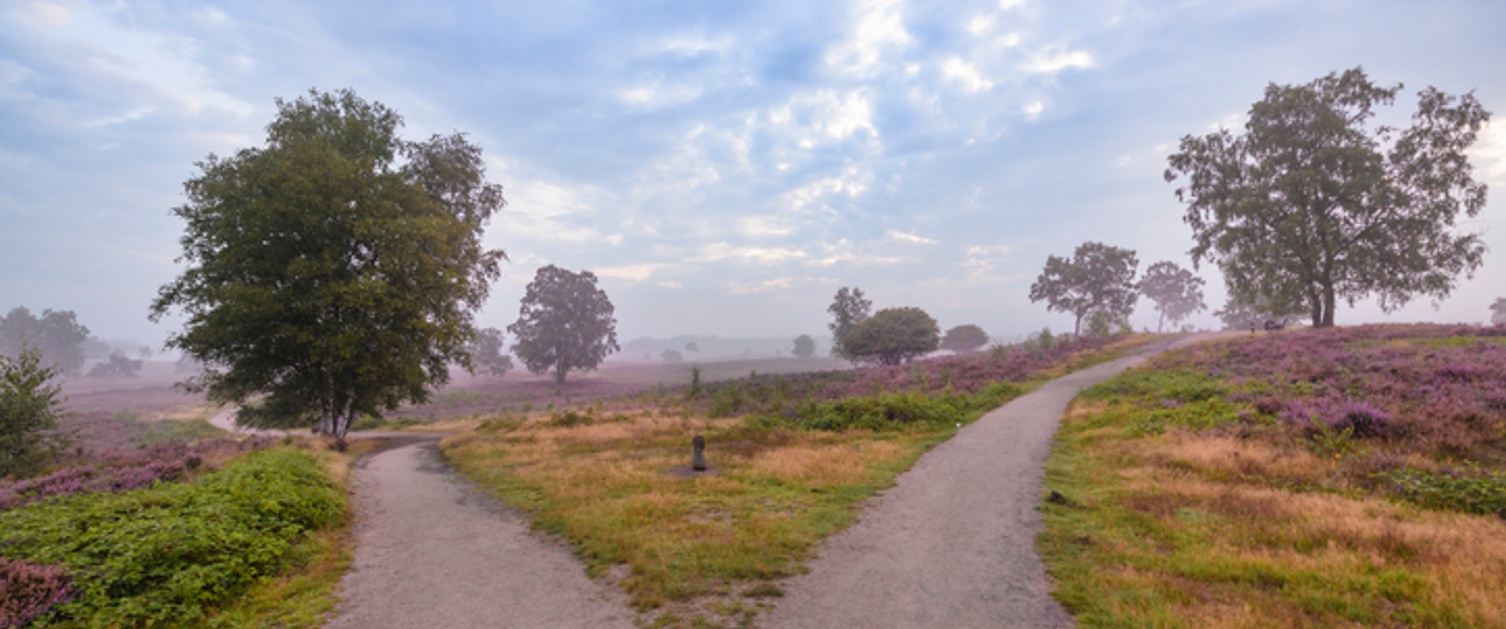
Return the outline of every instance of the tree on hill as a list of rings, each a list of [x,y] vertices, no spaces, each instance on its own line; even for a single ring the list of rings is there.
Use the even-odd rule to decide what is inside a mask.
[[[0,478],[9,476],[22,477],[37,472],[54,452],[65,445],[65,441],[55,432],[57,418],[63,411],[57,399],[60,387],[49,383],[57,373],[55,369],[44,365],[41,353],[30,346],[24,346],[13,358],[0,354]]]
[[[19,357],[23,348],[29,346],[38,352],[43,365],[53,367],[61,374],[78,374],[85,360],[84,344],[89,338],[89,330],[77,322],[76,314],[71,311],[44,310],[40,318],[35,316],[26,307],[15,307],[0,319],[0,355],[15,358]]]
[[[839,289],[834,297],[834,301],[827,311],[833,315],[833,322],[828,326],[833,334],[833,342],[831,352],[833,356],[850,360],[854,358],[847,350],[844,337],[857,325],[869,317],[871,303],[858,288],[849,288],[844,286]]]
[[[151,308],[153,321],[177,307],[187,316],[186,327],[167,342],[206,366],[189,384],[213,401],[241,404],[263,394],[262,404],[241,407],[236,422],[259,427],[313,426],[317,432],[343,437],[355,417],[426,400],[432,387],[448,381],[449,364],[471,365],[466,346],[474,337],[473,314],[484,302],[504,254],[481,245],[483,227],[504,204],[500,186],[486,182],[481,151],[459,134],[409,142],[396,134],[403,119],[394,111],[345,90],[331,94],[314,91],[293,101],[276,100],[278,114],[268,126],[265,147],[241,149],[227,159],[212,155],[197,164],[200,173],[185,183],[187,202],[173,211],[186,222],[181,261],[189,268],[161,289]]]
[[[476,337],[468,347],[468,352],[471,356],[473,369],[477,372],[492,376],[501,377],[513,368],[511,357],[504,353],[504,337],[502,331],[495,328],[488,327],[478,331]]]
[[[1106,245],[1096,242],[1086,242],[1077,247],[1071,259],[1049,256],[1042,273],[1031,287],[1030,296],[1031,302],[1046,301],[1049,309],[1075,315],[1074,335],[1081,334],[1083,318],[1094,311],[1101,311],[1114,320],[1126,319],[1133,310],[1138,294],[1134,280],[1138,261],[1134,251]]]
[[[815,355],[816,348],[814,339],[808,335],[803,334],[795,338],[792,350],[792,355],[804,359],[810,358]]]
[[[683,355],[678,350],[672,349],[665,349],[661,354],[662,361],[666,363],[678,363],[683,362]]]
[[[1492,312],[1491,322],[1498,325],[1506,325],[1506,297],[1501,298],[1497,298],[1494,303],[1489,307]]]
[[[1277,311],[1305,310],[1315,328],[1333,326],[1336,301],[1376,296],[1383,311],[1395,310],[1420,294],[1439,300],[1451,293],[1461,272],[1469,277],[1480,266],[1485,248],[1479,235],[1453,230],[1460,216],[1476,217],[1486,203],[1486,185],[1473,179],[1467,152],[1490,117],[1473,95],[1451,96],[1431,87],[1421,91],[1412,126],[1403,129],[1371,124],[1375,106],[1392,104],[1403,85],[1385,87],[1372,84],[1362,69],[1356,68],[1298,85],[1268,85],[1263,99],[1251,107],[1242,136],[1223,129],[1202,137],[1184,136],[1179,151],[1169,157],[1166,181],[1187,180],[1175,193],[1188,206],[1183,220],[1193,229],[1193,264],[1206,259],[1221,266],[1234,299],[1250,303],[1259,294]]]
[[[515,335],[514,352],[531,372],[540,374],[553,370],[556,383],[563,384],[570,370],[594,370],[607,355],[619,349],[615,329],[614,307],[605,292],[598,288],[596,275],[588,271],[574,273],[551,264],[538,270],[535,278],[528,286],[521,304],[519,319],[507,329]]]
[[[935,351],[939,346],[940,331],[937,322],[923,310],[913,307],[883,309],[855,325],[848,333],[844,351],[854,360],[878,363],[882,365],[896,365]]]
[[[1140,281],[1139,289],[1148,298],[1154,302],[1158,315],[1158,323],[1157,332],[1161,332],[1165,322],[1169,320],[1175,325],[1192,314],[1206,308],[1201,289],[1205,282],[1190,271],[1168,261],[1161,261],[1150,266]]]
[[[685,351],[692,353],[698,353],[699,349],[698,344],[694,341],[687,341],[685,345]]]
[[[956,326],[947,330],[940,342],[940,347],[955,353],[963,353],[973,351],[986,345],[989,341],[989,337],[981,327],[973,324],[966,324]]]
[[[143,360],[130,359],[123,351],[115,350],[105,360],[97,364],[88,372],[87,377],[92,378],[137,378],[143,365]]]

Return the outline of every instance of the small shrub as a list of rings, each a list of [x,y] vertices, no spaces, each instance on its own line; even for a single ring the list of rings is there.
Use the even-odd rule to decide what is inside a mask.
[[[71,600],[78,594],[65,572],[60,566],[44,566],[0,557],[0,628],[23,627],[60,605]]]
[[[568,410],[562,413],[553,415],[545,424],[551,427],[566,428],[580,426],[591,425],[595,423],[595,418],[589,414],[582,414],[572,410]]]
[[[1434,473],[1408,468],[1400,468],[1379,475],[1389,483],[1390,492],[1411,502],[1433,509],[1458,511],[1482,515],[1496,515],[1506,519],[1506,473],[1484,471],[1477,468],[1462,470],[1446,470],[1440,473]]]

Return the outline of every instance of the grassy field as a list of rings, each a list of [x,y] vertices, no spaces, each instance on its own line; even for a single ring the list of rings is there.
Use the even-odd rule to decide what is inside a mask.
[[[1048,529],[1038,542],[1057,584],[1056,595],[1086,627],[1335,627],[1354,626],[1506,627],[1506,372],[1506,329],[1410,326],[1326,330],[1246,337],[1171,354],[1083,393],[1066,418],[1047,472],[1047,485],[1065,498],[1044,504]]]
[[[1146,339],[1139,338],[1116,345],[1101,343],[1003,351],[897,367],[830,374],[755,377],[659,394],[630,409],[616,405],[494,417],[441,443],[445,456],[463,473],[505,501],[529,511],[536,528],[562,537],[572,543],[592,574],[617,579],[639,610],[658,610],[654,624],[695,626],[748,623],[768,598],[782,595],[773,579],[798,572],[817,541],[848,526],[861,502],[888,486],[931,447],[951,437],[959,427],[1065,369],[1116,356]],[[692,436],[704,436],[710,473],[690,474]]]

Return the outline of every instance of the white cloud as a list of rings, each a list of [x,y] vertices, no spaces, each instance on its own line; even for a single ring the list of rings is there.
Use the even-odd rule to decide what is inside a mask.
[[[737,246],[724,242],[718,242],[702,246],[694,259],[698,261],[719,261],[728,260],[768,264],[808,257],[806,253],[796,249],[777,247]]]
[[[655,83],[627,88],[619,91],[617,95],[619,100],[626,105],[650,108],[655,108],[680,104],[692,101],[699,97],[702,92],[701,88],[684,84],[668,85],[660,83]]]
[[[999,0],[998,5],[1001,11],[1009,11],[1018,8],[1023,7],[1025,3],[1025,0]]]
[[[641,264],[607,267],[593,271],[598,276],[604,278],[619,279],[634,282],[641,282],[652,276],[652,274],[665,265],[654,263]]]
[[[812,264],[819,266],[831,266],[841,263],[857,266],[883,266],[901,264],[909,260],[903,257],[874,254],[861,251],[846,239],[842,239],[835,243],[820,243],[822,251],[821,256],[812,260]]]
[[[1506,186],[1506,125],[1488,125],[1479,134],[1479,142],[1469,151],[1470,156],[1482,163],[1483,176],[1479,178],[1496,187]]]
[[[661,39],[656,42],[653,48],[655,53],[692,57],[715,53],[721,53],[731,48],[733,44],[731,38],[710,39],[696,35],[672,37]]]
[[[836,212],[824,199],[830,196],[845,195],[849,198],[855,198],[867,192],[868,182],[871,178],[871,174],[861,174],[850,167],[839,176],[824,177],[786,193],[781,197],[780,204],[788,211],[798,214],[832,214]]]
[[[1025,72],[1033,74],[1054,74],[1067,69],[1076,68],[1091,68],[1095,63],[1090,53],[1079,50],[1063,50],[1047,49],[1036,53],[1021,67]]]
[[[967,31],[975,36],[981,37],[992,29],[995,22],[995,17],[991,15],[981,14],[973,17],[969,20],[966,29]]]
[[[1045,110],[1045,103],[1039,100],[1035,100],[1023,106],[1022,109],[1023,113],[1030,119],[1034,120]]]
[[[561,185],[536,179],[511,179],[498,172],[494,180],[511,181],[507,188],[508,204],[504,210],[510,240],[522,235],[535,240],[575,243],[592,243],[619,244],[624,237],[620,234],[604,234],[596,228],[601,222],[594,219],[598,203],[591,200],[593,188],[581,184]]]
[[[994,85],[992,81],[985,77],[974,67],[958,57],[954,56],[943,62],[942,73],[944,77],[958,83],[968,92],[976,92],[990,89]]]
[[[736,220],[738,234],[753,237],[768,237],[789,235],[795,231],[795,227],[789,219],[773,216],[744,216]]]
[[[24,26],[28,44],[47,50],[49,55],[72,61],[73,70],[144,88],[147,93],[196,115],[211,110],[243,118],[257,110],[253,105],[219,88],[215,73],[199,62],[205,55],[196,39],[166,31],[153,31],[138,27],[136,22],[118,19],[114,13],[126,10],[125,4],[102,6],[80,4],[67,7],[47,2],[29,2],[10,14]],[[127,111],[143,104],[123,100],[113,104]]]
[[[853,23],[849,37],[831,48],[826,55],[826,62],[842,73],[861,78],[873,76],[883,70],[882,57],[889,50],[907,48],[913,39],[905,27],[902,12],[902,0],[859,0],[850,7]]]
[[[758,282],[748,282],[728,281],[728,291],[733,294],[745,294],[769,292],[789,289],[793,284],[793,279],[788,277],[782,277]]]
[[[894,241],[916,244],[924,244],[928,245],[937,244],[938,241],[913,234],[896,230],[889,230],[886,235],[887,238]]]
[[[1007,48],[1012,48],[1018,46],[1022,40],[1022,36],[1018,33],[1012,32],[1004,35],[997,39],[996,43],[1001,46]]]
[[[982,279],[991,274],[1010,250],[1007,245],[993,245],[991,246],[971,246],[967,248],[965,253],[966,257],[962,265],[970,279]]]

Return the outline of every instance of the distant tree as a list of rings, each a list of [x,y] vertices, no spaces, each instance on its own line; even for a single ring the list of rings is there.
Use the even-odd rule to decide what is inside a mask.
[[[685,345],[685,351],[693,353],[697,353],[699,350],[697,343],[694,341],[688,341]]]
[[[815,355],[816,347],[814,339],[808,335],[803,334],[795,338],[792,354],[798,358],[807,359]]]
[[[44,310],[41,318],[35,317],[26,307],[16,307],[0,319],[0,355],[18,358],[24,346],[30,346],[39,353],[42,364],[54,368],[61,374],[78,374],[84,362],[84,343],[89,337],[89,330],[77,322],[76,315],[71,311]]]
[[[1497,298],[1494,303],[1490,306],[1492,313],[1491,321],[1495,324],[1500,325],[1506,325],[1506,297],[1501,298]]]
[[[1081,333],[1081,325],[1085,316],[1094,311],[1102,311],[1115,320],[1127,318],[1132,311],[1138,295],[1134,280],[1138,261],[1134,251],[1106,245],[1096,242],[1086,242],[1077,247],[1071,259],[1049,256],[1043,271],[1031,288],[1030,295],[1031,302],[1046,301],[1049,309],[1075,315],[1074,335]]]
[[[661,354],[661,359],[667,363],[678,363],[683,362],[683,355],[678,351],[674,349],[665,349]]]
[[[513,368],[512,358],[503,352],[504,348],[504,339],[503,332],[499,329],[488,327],[478,331],[476,337],[468,347],[468,351],[472,358],[472,365],[475,370],[483,374],[498,377],[503,376]]]
[[[332,94],[313,91],[291,103],[277,99],[277,116],[267,127],[266,147],[241,149],[227,159],[212,155],[198,164],[199,174],[185,183],[187,203],[173,212],[187,222],[182,260],[189,268],[161,290],[151,309],[155,321],[175,307],[188,316],[184,331],[166,343],[207,365],[189,384],[213,401],[241,404],[256,395],[263,403],[240,408],[237,423],[261,427],[313,426],[317,432],[343,438],[353,418],[426,401],[433,387],[448,381],[450,364],[471,364],[465,345],[474,338],[473,312],[484,304],[504,253],[482,246],[483,227],[504,202],[500,186],[487,183],[481,151],[459,134],[409,142],[396,134],[403,121],[397,113],[345,90]]]
[[[153,351],[150,347],[144,346],[140,346],[137,350],[138,354],[142,361],[146,361],[150,359],[153,355]]]
[[[1140,281],[1139,288],[1142,294],[1154,302],[1158,315],[1157,333],[1162,331],[1165,322],[1169,320],[1175,325],[1197,311],[1206,309],[1201,288],[1205,283],[1203,279],[1169,261],[1161,261],[1150,266]]]
[[[847,350],[844,338],[855,326],[869,317],[871,303],[858,288],[849,288],[844,286],[839,289],[834,297],[834,301],[827,311],[833,315],[833,321],[828,327],[833,332],[832,356],[851,360],[855,358]]]
[[[576,273],[551,265],[539,269],[534,280],[528,285],[521,305],[519,319],[507,329],[517,337],[513,350],[531,372],[538,374],[553,370],[556,383],[563,384],[570,370],[594,370],[609,353],[619,350],[615,329],[614,307],[605,292],[598,288],[596,275],[586,270]]]
[[[1187,176],[1187,185],[1176,190],[1177,197],[1188,205],[1184,219],[1194,234],[1193,262],[1208,259],[1222,268],[1233,297],[1246,303],[1262,295],[1279,311],[1306,310],[1314,327],[1333,326],[1336,300],[1343,297],[1351,306],[1359,299],[1373,294],[1385,312],[1399,308],[1418,294],[1441,300],[1451,292],[1460,273],[1470,276],[1481,264],[1485,247],[1479,234],[1456,234],[1452,228],[1461,214],[1475,218],[1486,204],[1486,184],[1473,180],[1466,152],[1490,117],[1471,93],[1457,98],[1430,87],[1421,92],[1412,127],[1400,130],[1370,123],[1375,105],[1390,105],[1403,86],[1375,86],[1359,67],[1299,85],[1267,85],[1264,98],[1251,107],[1242,137],[1223,130],[1202,137],[1184,136],[1164,175],[1168,182]]]
[[[941,348],[957,353],[963,353],[976,350],[989,343],[989,337],[981,327],[973,324],[963,324],[947,330],[940,343]]]
[[[83,351],[83,355],[86,360],[101,359],[107,358],[114,349],[110,344],[97,337],[91,336],[84,340],[81,346]]]
[[[121,351],[117,350],[103,361],[97,364],[88,372],[87,377],[92,378],[133,378],[138,377],[144,361],[129,358]]]
[[[14,358],[0,354],[0,477],[23,477],[37,472],[52,454],[56,450],[64,445],[64,440],[55,432],[57,419],[63,410],[57,399],[60,387],[49,383],[58,372],[53,368],[44,366],[41,352],[25,345]]]
[[[855,325],[848,333],[844,351],[854,360],[877,363],[884,365],[897,365],[934,351],[939,347],[940,331],[935,319],[921,309],[913,307],[883,309]]]

